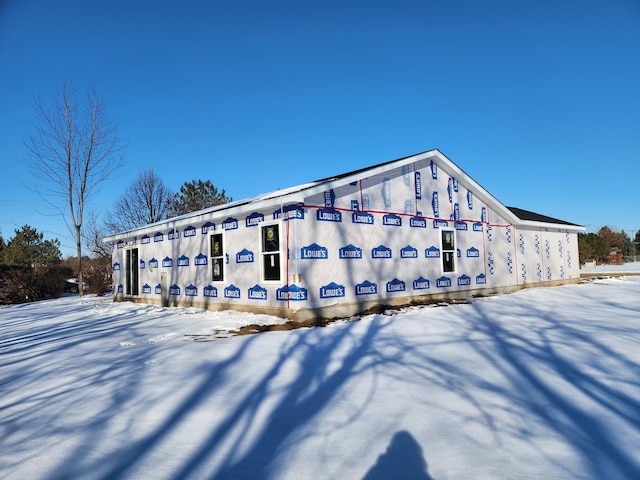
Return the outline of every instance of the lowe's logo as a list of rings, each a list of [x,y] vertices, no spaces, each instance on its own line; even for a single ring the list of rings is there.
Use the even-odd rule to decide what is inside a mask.
[[[316,217],[318,221],[342,222],[342,213],[339,211],[327,208],[322,209],[318,209]]]
[[[245,226],[248,227],[252,227],[257,226],[260,222],[264,222],[264,215],[258,212],[254,212],[246,217],[245,222]]]
[[[174,284],[170,286],[169,291],[169,295],[176,295],[174,296],[180,295],[180,288],[178,285]]]
[[[411,217],[409,220],[409,226],[413,228],[426,228],[427,226],[427,221],[425,218],[417,217]]]
[[[430,280],[426,279],[421,276],[417,279],[413,281],[413,289],[416,290],[429,289],[430,287]]]
[[[386,283],[386,292],[389,293],[400,292],[404,292],[405,290],[405,282],[396,278],[391,281]]]
[[[283,218],[283,214],[285,220],[294,219],[304,219],[304,208],[299,205],[288,205],[278,209],[273,212],[273,219],[275,220]]]
[[[437,165],[432,159],[430,163],[430,167],[432,178],[433,180],[437,180]]]
[[[392,214],[387,214],[383,216],[383,225],[392,226],[398,226],[398,227],[402,225],[402,219],[398,215]]]
[[[196,231],[195,227],[191,226],[187,226],[183,231],[183,237],[187,238],[196,236]]]
[[[436,280],[436,287],[438,288],[442,288],[451,287],[452,283],[451,278],[444,276],[440,277]]]
[[[356,284],[355,288],[355,292],[357,296],[364,295],[377,294],[377,284],[366,280],[360,284]]]
[[[238,229],[238,220],[232,217],[228,217],[222,224],[222,228],[225,230],[233,230]]]
[[[150,242],[150,237],[147,235],[145,235],[141,237],[141,244],[149,244]]]
[[[468,276],[463,274],[458,278],[457,283],[458,286],[470,286],[471,284],[471,278]]]
[[[230,285],[224,289],[224,297],[227,298],[235,298],[237,299],[241,298],[241,294],[239,288],[232,284]]]
[[[401,258],[418,258],[418,250],[415,248],[409,245],[408,245],[400,250],[400,254]]]
[[[372,249],[372,251],[371,258],[378,259],[388,259],[392,258],[392,252],[391,248],[389,248],[383,245],[379,245],[379,246]]]
[[[205,297],[217,298],[218,297],[218,293],[217,288],[211,285],[207,286],[203,289],[204,298]]]
[[[197,287],[192,284],[191,284],[186,287],[185,288],[185,295],[188,296],[197,296]]]
[[[468,230],[468,226],[466,222],[459,221],[455,221],[457,222],[454,222],[454,228],[457,230],[462,231],[466,231]]]
[[[171,240],[175,240],[180,238],[180,233],[178,229],[173,229],[168,232],[168,239]]]
[[[352,223],[357,224],[366,224],[373,225],[374,223],[374,218],[373,214],[359,211],[352,213]]]
[[[477,222],[473,223],[473,231],[476,232],[482,232],[483,230],[483,224],[480,222]]]
[[[478,249],[474,247],[469,247],[471,248],[467,249],[466,254],[467,258],[479,258],[480,254],[479,250]]]
[[[436,228],[441,228],[441,227],[445,228],[449,225],[447,220],[434,220],[433,223],[433,227]]]
[[[289,286],[285,286],[281,288],[276,290],[276,299],[280,301],[306,301],[308,297],[307,289],[296,285],[292,284]]]
[[[471,191],[469,190],[467,190],[467,196],[466,194],[467,201],[467,205],[469,210],[473,210],[473,195]]]
[[[422,190],[421,173],[417,170],[415,173],[415,191],[416,199],[422,199]]]
[[[208,265],[208,257],[203,253],[201,253],[194,257],[194,264],[197,266],[204,266]]]
[[[267,290],[259,285],[256,285],[248,289],[248,297],[249,299],[260,300],[267,300]]]
[[[329,208],[333,208],[334,206],[335,198],[335,194],[333,190],[333,189],[330,190],[324,193],[324,195],[325,207]]]
[[[476,277],[476,284],[486,284],[486,276],[482,273],[477,276]]]
[[[439,207],[438,192],[434,191],[432,195],[432,208],[434,217],[439,218]]]
[[[363,258],[362,249],[351,244],[346,246],[339,249],[339,259],[359,259]]]
[[[145,294],[151,294],[151,286],[148,284],[144,284],[142,288],[142,293]]]
[[[345,286],[332,282],[324,286],[320,287],[320,298],[330,298],[345,297]]]
[[[315,243],[301,248],[301,259],[328,259],[328,251],[326,247],[323,247]]]
[[[425,257],[428,258],[440,258],[440,251],[437,247],[432,245],[432,246],[426,249],[425,250]]]
[[[183,255],[179,257],[177,263],[179,267],[188,266],[189,266],[189,259],[187,256]]]
[[[254,261],[254,254],[253,252],[246,249],[243,249],[243,250],[237,253],[236,256],[236,263],[253,263]]]

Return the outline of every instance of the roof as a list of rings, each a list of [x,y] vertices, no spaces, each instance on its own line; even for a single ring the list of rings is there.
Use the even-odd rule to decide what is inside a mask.
[[[432,160],[467,188],[474,192],[474,196],[483,202],[508,223],[533,227],[563,226],[578,230],[584,229],[584,227],[550,217],[513,207],[506,207],[458,166],[436,148],[419,153],[329,177],[290,187],[273,191],[241,200],[215,206],[152,224],[129,231],[106,237],[104,242],[111,242],[131,237],[142,231],[162,225],[172,228],[183,226],[193,222],[205,221],[211,214],[230,215],[239,215],[274,205],[287,205],[304,202],[305,197],[325,192],[343,185],[367,178],[405,165],[424,160]]]

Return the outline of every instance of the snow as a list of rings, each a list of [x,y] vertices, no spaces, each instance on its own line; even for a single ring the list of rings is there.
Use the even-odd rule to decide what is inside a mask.
[[[474,303],[435,307],[416,307],[337,322],[325,327],[237,336],[229,332],[243,325],[284,322],[276,317],[111,302],[111,298],[73,297],[0,308],[0,476],[4,479],[185,479],[189,478],[304,479],[635,479],[640,477],[640,276],[628,275],[561,287],[528,289],[512,294],[475,299]]]

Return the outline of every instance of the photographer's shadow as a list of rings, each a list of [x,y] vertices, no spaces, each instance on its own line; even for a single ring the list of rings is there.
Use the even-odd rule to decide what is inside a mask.
[[[377,461],[366,474],[362,480],[387,480],[392,479],[415,480],[433,480],[427,471],[427,463],[423,455],[423,451],[421,447],[409,432],[405,431],[399,431],[393,437],[386,451],[378,457]]]

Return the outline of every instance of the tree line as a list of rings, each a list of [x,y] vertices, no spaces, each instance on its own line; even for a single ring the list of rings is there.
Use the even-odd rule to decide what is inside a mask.
[[[596,233],[578,233],[578,242],[580,263],[583,264],[587,261],[591,260],[595,260],[597,264],[614,263],[620,263],[633,260],[637,252],[640,252],[640,229],[636,232],[633,241],[624,230],[617,231],[608,226],[604,226]]]
[[[27,224],[15,231],[15,236],[5,241],[0,232],[0,304],[23,302],[61,295],[68,284],[67,279],[75,277],[75,287],[81,296],[88,287],[92,293],[104,293],[111,283],[111,246],[101,242],[104,236],[231,201],[224,190],[219,191],[210,181],[195,180],[184,183],[179,192],[170,191],[152,168],[143,171],[138,178],[128,186],[103,220],[88,210],[91,200],[103,182],[122,166],[125,147],[120,139],[116,121],[108,116],[104,102],[95,90],[88,90],[85,96],[79,96],[71,81],[66,81],[49,102],[36,96],[33,106],[35,116],[33,129],[24,142],[27,153],[26,163],[36,183],[32,189],[45,204],[54,209],[66,224],[75,242],[77,256],[62,260],[59,240],[45,240],[42,233]]]

